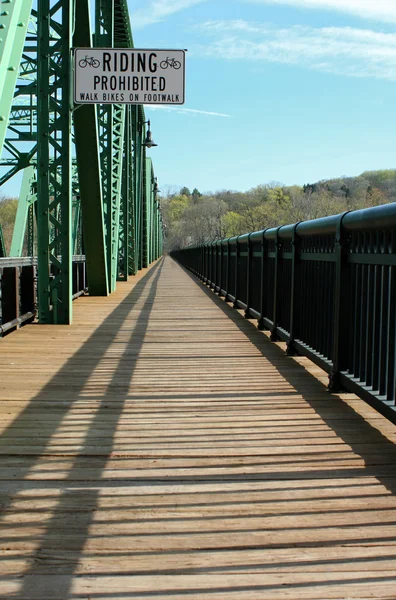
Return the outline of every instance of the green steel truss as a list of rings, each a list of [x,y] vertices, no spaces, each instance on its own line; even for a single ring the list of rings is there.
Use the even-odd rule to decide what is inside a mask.
[[[146,132],[143,106],[125,105],[72,105],[72,63],[73,47],[134,47],[126,0],[95,0],[95,32],[90,31],[89,0],[38,0],[37,9],[32,7],[32,0],[1,0],[0,9],[0,196],[3,185],[18,173],[22,174],[21,192],[10,252],[10,256],[37,255],[39,319],[40,323],[70,323],[72,318],[72,256],[83,252],[86,256],[89,294],[106,295],[115,290],[117,280],[124,280],[162,255],[162,219],[153,167],[143,142]]]

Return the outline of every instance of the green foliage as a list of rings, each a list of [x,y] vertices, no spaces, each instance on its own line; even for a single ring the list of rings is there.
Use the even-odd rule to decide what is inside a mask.
[[[11,244],[14,224],[18,205],[18,201],[16,198],[6,197],[0,197],[0,223],[2,227],[5,246],[7,253],[10,251]]]
[[[203,195],[195,188],[192,193],[184,186],[178,195],[170,195],[162,199],[167,234],[166,241],[168,250],[211,241],[224,237],[230,237],[267,228],[321,217],[342,212],[396,201],[396,169],[382,171],[368,171],[357,177],[345,177],[297,186],[285,186],[278,182],[260,185],[243,193],[230,190],[222,190],[212,194]]]
[[[180,196],[185,196],[190,197],[191,195],[191,193],[188,187],[182,187],[179,193]]]

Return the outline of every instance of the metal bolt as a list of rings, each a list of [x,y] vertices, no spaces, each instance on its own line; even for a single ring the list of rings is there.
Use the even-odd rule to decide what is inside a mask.
[[[0,16],[8,16],[9,14],[9,12],[7,11],[2,11],[4,12],[0,13]]]
[[[20,27],[24,27],[25,25],[25,23],[23,22],[21,22],[16,26]]]
[[[11,71],[15,71],[16,70],[15,67],[11,66],[6,70]]]

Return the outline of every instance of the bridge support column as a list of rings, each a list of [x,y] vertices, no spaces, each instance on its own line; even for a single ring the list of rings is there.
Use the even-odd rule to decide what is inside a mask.
[[[38,132],[37,198],[38,206],[38,298],[40,323],[50,323],[69,324],[72,319],[72,264],[71,215],[72,211],[71,132],[71,49],[72,13],[70,0],[63,0],[57,4],[54,0],[38,0],[38,80],[37,84]]]

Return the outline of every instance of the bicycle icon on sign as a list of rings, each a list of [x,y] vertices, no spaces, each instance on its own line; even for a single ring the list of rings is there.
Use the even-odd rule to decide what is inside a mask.
[[[168,58],[160,63],[160,68],[164,70],[168,68],[168,67],[173,68],[177,70],[181,68],[181,62],[177,61],[175,58],[171,58],[167,57]]]
[[[93,57],[88,57],[86,54],[85,58],[80,60],[78,64],[81,68],[85,68],[88,66],[95,68],[98,68],[100,65],[100,61],[97,59]]]

